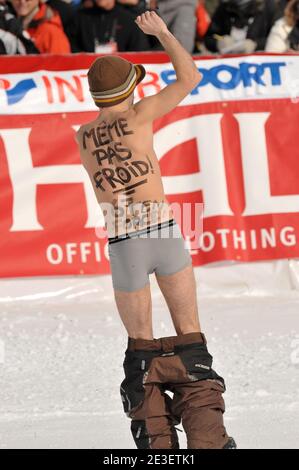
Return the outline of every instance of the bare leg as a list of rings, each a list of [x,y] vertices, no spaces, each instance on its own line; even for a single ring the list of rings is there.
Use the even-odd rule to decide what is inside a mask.
[[[196,284],[192,265],[191,265],[178,272],[170,275],[160,276],[156,275],[157,282],[166,301],[170,312],[175,329],[177,334],[184,334],[192,332],[201,332],[198,312],[196,290]]]
[[[118,290],[114,290],[114,295],[119,314],[126,329],[129,337],[134,338],[149,339],[153,339],[152,314],[152,304],[151,299],[150,284],[147,284],[144,288],[131,292],[127,292]]]

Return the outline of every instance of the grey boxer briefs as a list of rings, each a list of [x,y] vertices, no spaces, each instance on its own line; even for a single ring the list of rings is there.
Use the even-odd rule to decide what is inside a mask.
[[[142,288],[149,284],[149,274],[154,272],[161,276],[173,274],[183,269],[192,263],[192,259],[187,248],[185,248],[185,243],[180,228],[174,219],[157,224],[149,226],[149,227],[116,237],[108,238],[108,249],[113,287],[115,290],[119,290],[131,292]]]

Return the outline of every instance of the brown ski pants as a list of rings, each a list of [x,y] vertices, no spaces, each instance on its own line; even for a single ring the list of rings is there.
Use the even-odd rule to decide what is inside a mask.
[[[212,368],[212,357],[207,350],[206,339],[203,333],[197,332],[150,340],[128,338],[128,344],[123,365],[125,373],[125,378],[121,384],[120,391],[125,413],[131,420],[131,431],[137,448],[146,449],[179,449],[178,437],[175,426],[181,422],[187,437],[187,446],[191,449],[221,449],[230,441],[223,423],[223,415],[225,407],[222,395],[225,390],[224,380]],[[173,399],[168,395],[166,391],[173,392]]]

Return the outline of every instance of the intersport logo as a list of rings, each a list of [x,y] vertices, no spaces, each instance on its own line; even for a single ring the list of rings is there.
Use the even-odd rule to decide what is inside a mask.
[[[199,89],[210,84],[217,89],[228,90],[232,90],[236,88],[241,84],[246,88],[258,85],[265,87],[268,85],[275,86],[280,86],[282,83],[282,78],[281,69],[287,66],[286,62],[266,62],[262,63],[246,62],[242,62],[235,66],[228,64],[221,64],[208,68],[198,67],[198,70],[202,73],[203,77],[199,84],[191,93],[191,95],[199,94]],[[171,83],[175,80],[175,74],[174,70],[167,70],[161,72],[161,78],[167,85]]]

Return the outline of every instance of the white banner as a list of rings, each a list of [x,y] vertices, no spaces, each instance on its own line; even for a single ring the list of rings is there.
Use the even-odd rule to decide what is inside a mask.
[[[203,76],[201,83],[181,102],[180,106],[201,103],[222,102],[228,101],[260,99],[290,98],[296,102],[299,95],[299,56],[295,55],[268,56],[262,55],[217,59],[197,59],[196,63]],[[94,110],[95,106],[90,96],[86,73],[85,69],[63,71],[54,71],[41,70],[28,73],[0,74],[0,104],[1,114],[44,114],[62,112],[81,112]],[[161,64],[145,64],[147,74],[144,80],[137,88],[135,92],[136,101],[145,96],[151,95],[156,93],[168,84],[175,80],[175,73],[171,62]]]

